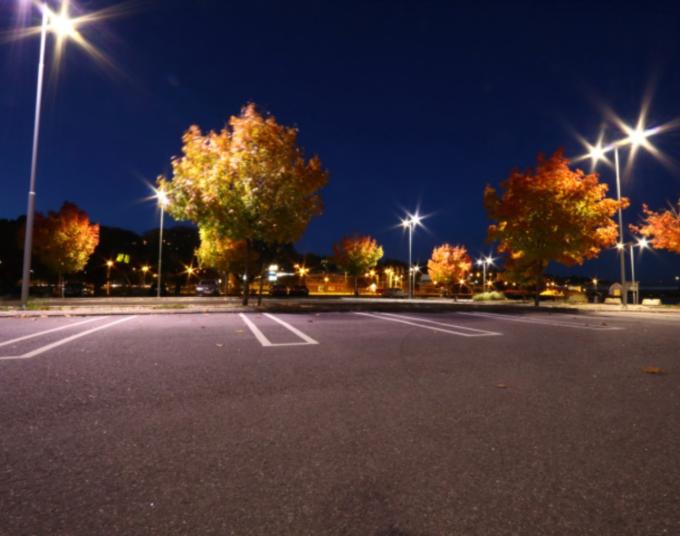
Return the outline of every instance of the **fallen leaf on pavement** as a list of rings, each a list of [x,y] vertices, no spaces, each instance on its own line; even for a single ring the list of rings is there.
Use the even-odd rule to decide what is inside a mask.
[[[496,383],[495,387],[501,389],[507,389],[508,387],[508,385],[501,383],[497,384]]]
[[[218,347],[222,347],[225,345],[221,343],[216,343],[216,346]]]
[[[654,374],[659,375],[664,374],[664,370],[659,367],[650,366],[646,367],[644,367],[640,370],[648,374]]]

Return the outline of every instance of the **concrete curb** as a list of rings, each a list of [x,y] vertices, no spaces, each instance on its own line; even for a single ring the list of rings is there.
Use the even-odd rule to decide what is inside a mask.
[[[288,313],[344,312],[361,311],[392,312],[397,311],[428,312],[466,311],[526,314],[539,311],[543,313],[581,314],[596,313],[641,313],[658,315],[673,314],[680,315],[680,308],[634,306],[624,310],[617,306],[594,305],[580,306],[572,306],[561,304],[543,304],[537,309],[530,303],[506,302],[456,302],[438,299],[432,300],[421,299],[413,301],[365,298],[320,299],[310,298],[292,300],[284,299],[265,299],[262,306],[252,305],[244,307],[237,301],[213,303],[203,300],[161,298],[164,301],[132,299],[128,301],[119,299],[110,304],[101,303],[89,305],[84,299],[78,303],[56,300],[45,309],[22,310],[17,307],[0,312],[0,318],[58,317],[115,315],[204,314],[216,314],[265,311]]]

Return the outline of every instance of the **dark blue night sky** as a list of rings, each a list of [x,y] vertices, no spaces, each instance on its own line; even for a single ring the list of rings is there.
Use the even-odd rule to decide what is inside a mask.
[[[605,118],[596,101],[606,102],[629,123],[636,121],[645,92],[653,88],[649,127],[680,117],[680,5],[676,2],[613,3],[581,2],[276,2],[209,0],[161,0],[137,4],[126,16],[84,27],[81,33],[112,58],[119,72],[100,66],[76,46],[68,46],[59,73],[48,69],[37,187],[38,210],[57,209],[65,199],[74,201],[100,223],[141,231],[158,226],[154,205],[143,201],[155,176],[168,170],[171,156],[179,152],[181,132],[192,123],[216,130],[245,103],[252,100],[283,123],[297,125],[305,152],[318,154],[332,175],[324,194],[325,214],[312,222],[298,249],[326,254],[342,235],[358,232],[374,235],[390,257],[406,257],[406,241],[395,226],[404,211],[419,207],[431,216],[415,239],[416,259],[426,260],[433,246],[445,241],[466,244],[474,255],[492,251],[484,241],[487,222],[482,205],[483,186],[504,179],[512,168],[530,166],[539,151],[549,153],[561,146],[572,156],[583,152],[572,131],[594,141]],[[0,217],[14,218],[24,213],[29,170],[38,39],[0,44]],[[623,188],[633,205],[624,215],[628,223],[638,220],[644,200],[656,209],[680,197],[680,174],[664,167],[648,154],[640,154]],[[646,252],[641,265],[642,280],[669,282],[680,270],[680,257]],[[615,253],[606,251],[599,260],[572,271],[589,276],[616,277]],[[664,152],[680,161],[680,130],[653,140]],[[0,0],[1,30],[11,29],[18,0]],[[79,5],[89,12],[114,2],[90,0]],[[610,182],[614,172],[605,168],[602,176]]]

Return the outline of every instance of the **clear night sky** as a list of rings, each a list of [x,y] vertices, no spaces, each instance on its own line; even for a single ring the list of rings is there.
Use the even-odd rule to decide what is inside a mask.
[[[154,205],[142,201],[157,174],[168,171],[171,156],[179,152],[181,133],[192,123],[216,130],[245,103],[252,100],[283,123],[299,126],[301,142],[308,154],[317,153],[332,174],[324,193],[325,214],[312,222],[298,249],[324,253],[343,235],[358,232],[376,236],[390,257],[405,257],[407,247],[401,231],[392,227],[407,208],[433,214],[415,240],[416,259],[426,260],[433,246],[445,241],[466,244],[474,255],[491,250],[484,242],[487,223],[481,200],[484,183],[501,181],[513,167],[531,166],[538,151],[551,152],[561,145],[571,157],[583,153],[570,128],[594,141],[604,118],[593,97],[604,100],[629,123],[636,120],[645,91],[656,80],[648,126],[680,117],[680,3],[512,2],[277,2],[210,0],[149,1],[126,16],[81,29],[84,36],[112,58],[120,73],[101,67],[76,46],[68,46],[59,73],[48,69],[37,187],[38,210],[57,209],[66,198],[79,204],[97,222],[141,231],[158,226]],[[38,38],[0,45],[0,217],[14,218],[24,213],[29,169]],[[638,219],[643,200],[656,209],[680,197],[680,174],[667,170],[649,155],[641,154],[623,188],[633,205],[624,215],[628,222]],[[646,252],[642,265],[643,280],[669,280],[680,271],[680,257]],[[604,277],[617,275],[614,252],[573,272]],[[654,143],[680,161],[680,132],[671,132]],[[18,0],[0,0],[0,26],[11,29]],[[89,12],[115,3],[91,0],[79,4]],[[611,182],[613,171],[603,168],[603,177]]]

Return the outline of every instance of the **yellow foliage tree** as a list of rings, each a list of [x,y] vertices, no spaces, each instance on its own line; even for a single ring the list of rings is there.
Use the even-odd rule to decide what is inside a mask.
[[[241,114],[230,118],[227,126],[218,132],[212,131],[204,134],[198,126],[192,125],[183,135],[182,155],[172,159],[172,174],[171,181],[159,176],[158,186],[167,192],[171,200],[168,210],[175,218],[191,220],[217,237],[243,243],[246,250],[244,304],[248,303],[249,281],[249,253],[256,242],[269,245],[288,243],[298,240],[312,217],[321,214],[322,206],[319,190],[327,183],[328,175],[317,156],[306,160],[297,142],[297,129],[278,124],[273,116],[260,114],[253,103],[241,109]]]

